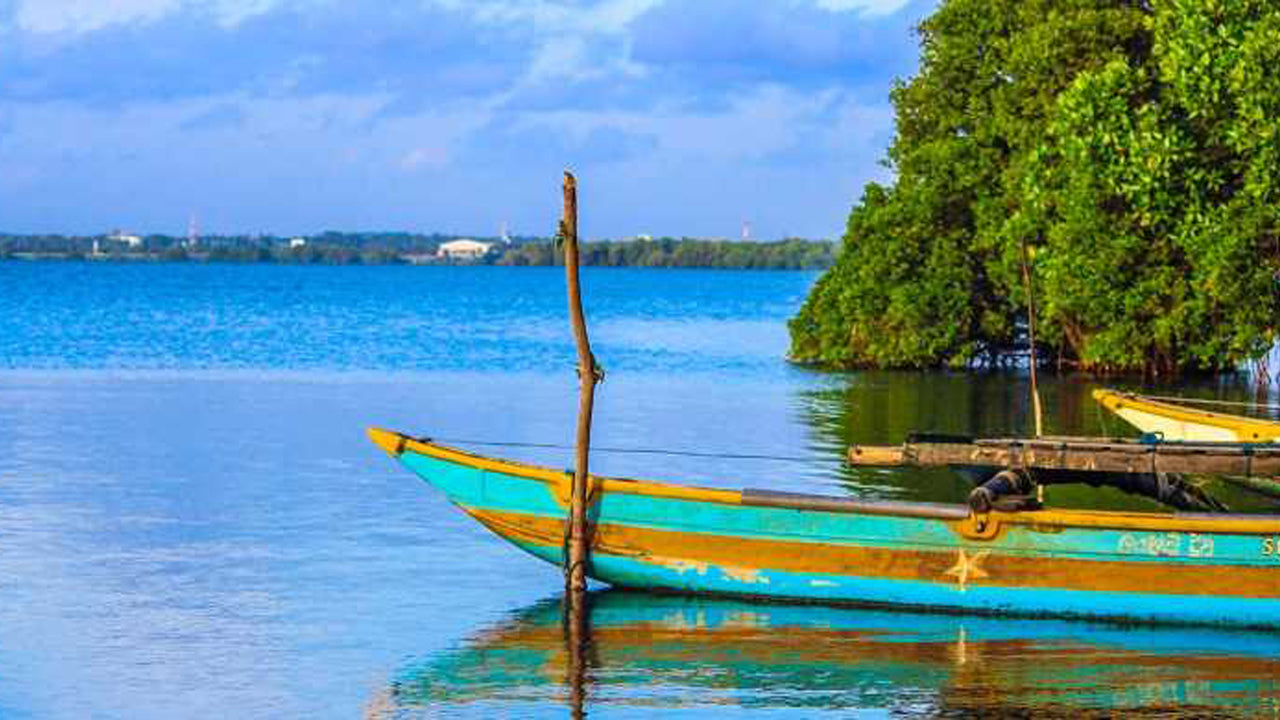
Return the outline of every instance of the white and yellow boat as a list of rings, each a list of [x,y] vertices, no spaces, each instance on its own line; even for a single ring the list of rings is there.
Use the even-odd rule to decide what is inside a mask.
[[[1280,442],[1280,422],[1204,410],[1134,394],[1103,389],[1093,390],[1093,398],[1105,407],[1145,433],[1158,433],[1167,441],[1250,443]]]

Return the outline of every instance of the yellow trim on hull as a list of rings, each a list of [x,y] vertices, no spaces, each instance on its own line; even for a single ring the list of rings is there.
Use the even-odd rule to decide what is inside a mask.
[[[1144,432],[1161,432],[1166,440],[1172,441],[1257,443],[1280,442],[1280,423],[1202,410],[1150,399],[1137,395],[1098,388],[1091,393],[1095,400]]]
[[[421,441],[393,432],[372,428],[367,431],[372,440],[395,458],[406,450],[476,468],[556,484],[556,497],[563,502],[567,500],[572,473],[512,461],[492,459],[432,443]],[[600,491],[736,505],[741,504],[742,493],[738,491],[682,486],[619,478],[611,478],[592,475],[590,492]]]
[[[1251,534],[1280,534],[1280,518],[1272,516],[1186,516],[1144,513],[1101,511],[1042,510],[1008,513],[993,511],[987,518],[988,537],[995,537],[1000,524],[1028,526],[1050,530],[1062,528],[1085,528],[1177,532]],[[567,496],[571,478],[569,473],[532,465],[489,458],[411,438],[402,434],[371,427],[368,431],[370,439],[395,458],[407,450],[467,466],[542,481],[552,485],[551,492],[563,501]],[[742,505],[742,492],[676,485],[649,481],[591,476],[592,492],[617,493],[733,505]],[[960,532],[964,522],[951,524]]]

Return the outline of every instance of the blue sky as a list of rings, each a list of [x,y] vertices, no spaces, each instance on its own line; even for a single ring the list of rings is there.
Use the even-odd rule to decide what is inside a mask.
[[[757,238],[839,236],[850,205],[866,181],[888,177],[880,162],[894,126],[887,95],[894,80],[914,73],[918,46],[910,28],[931,10],[934,0],[391,0],[376,3],[327,0],[0,0],[0,231],[94,233],[115,229],[183,234],[193,214],[203,232],[309,233],[329,229],[496,234],[504,221],[515,234],[551,234],[558,216],[560,171],[569,166],[579,175],[583,233],[592,238],[651,234],[737,237],[745,219]]]

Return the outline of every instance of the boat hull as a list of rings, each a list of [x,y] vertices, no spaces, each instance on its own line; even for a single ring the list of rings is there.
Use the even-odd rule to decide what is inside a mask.
[[[1198,442],[1255,443],[1280,442],[1280,423],[1228,414],[1212,412],[1154,400],[1131,394],[1101,389],[1093,391],[1093,399],[1144,433],[1158,433],[1165,441]]]
[[[964,507],[908,503],[861,503],[848,500],[755,491],[713,490],[627,480],[592,478],[590,577],[615,586],[835,604],[847,603],[1025,615],[1062,615],[1158,622],[1184,622],[1280,628],[1280,519],[1041,511],[971,516]],[[562,564],[570,476],[562,472],[484,458],[374,430],[374,440],[490,530],[529,553],[551,563]]]

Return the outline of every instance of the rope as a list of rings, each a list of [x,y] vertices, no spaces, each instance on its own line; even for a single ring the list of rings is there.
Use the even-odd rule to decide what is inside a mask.
[[[561,546],[562,556],[562,570],[563,576],[567,579],[572,575],[577,565],[570,562],[570,554],[569,550],[571,529],[571,516],[566,516]]]
[[[603,452],[608,453],[661,455],[723,459],[764,460],[798,462],[812,462],[819,458],[809,457],[762,454],[745,454],[704,452],[647,448],[628,448],[591,446],[591,453]],[[484,441],[471,439],[438,437],[432,436],[431,440],[450,444],[467,445],[573,450],[574,446],[560,444],[505,441]]]
[[[562,570],[565,578],[569,578],[573,573],[577,565],[570,562],[570,554],[569,550],[572,518],[572,507],[570,506],[565,519],[561,545],[562,555]],[[595,485],[588,476],[588,484],[586,500],[586,505],[590,507],[596,494]],[[566,474],[572,479],[574,473],[566,469]],[[589,556],[578,564],[589,562]],[[492,444],[502,444],[500,443],[488,443]]]
[[[1280,410],[1280,405],[1259,403],[1230,401],[1171,396],[1139,395],[1134,395],[1136,397],[1154,400],[1159,400],[1193,404],[1203,404],[1246,407],[1259,409]]]
[[[1104,413],[1101,403],[1093,403],[1098,416],[1099,421],[1103,431],[1103,437],[1111,437],[1109,426],[1107,418],[1107,413]]]

